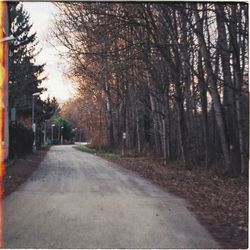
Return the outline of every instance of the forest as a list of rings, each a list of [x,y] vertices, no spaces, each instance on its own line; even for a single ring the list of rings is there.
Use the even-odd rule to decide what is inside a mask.
[[[150,152],[161,159],[164,164],[178,159],[184,163],[187,169],[197,168],[207,169],[216,162],[224,172],[236,175],[247,174],[248,154],[248,6],[244,3],[110,3],[55,3],[59,13],[54,19],[54,25],[49,34],[55,39],[53,43],[62,45],[66,48],[61,52],[61,56],[67,60],[68,66],[66,74],[77,85],[77,95],[62,106],[62,114],[83,129],[87,141],[99,148],[119,148],[123,153],[140,155]]]

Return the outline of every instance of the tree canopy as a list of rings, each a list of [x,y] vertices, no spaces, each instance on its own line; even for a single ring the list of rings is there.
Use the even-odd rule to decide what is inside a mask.
[[[216,161],[223,162],[226,171],[231,171],[235,173],[246,173],[248,153],[248,12],[246,3],[103,3],[99,2],[91,3],[75,2],[73,3],[55,3],[60,13],[55,18],[52,33],[58,43],[65,46],[62,56],[68,61],[70,66],[67,75],[79,85],[76,104],[81,112],[81,119],[87,138],[95,138],[94,144],[107,144],[111,147],[124,147],[123,134],[126,133],[125,145],[128,150],[140,153],[150,148],[166,162],[180,158],[189,170],[195,165],[202,165],[206,169]],[[68,102],[68,110],[73,109],[72,102]]]
[[[56,129],[60,131],[60,134],[62,134],[64,139],[69,140],[71,140],[74,136],[75,134],[73,130],[72,131],[72,126],[70,122],[65,118],[61,116],[57,116],[52,119],[52,121],[56,126],[57,124]]]

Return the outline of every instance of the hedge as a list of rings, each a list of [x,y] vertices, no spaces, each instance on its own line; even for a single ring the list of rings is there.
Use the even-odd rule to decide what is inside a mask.
[[[27,128],[21,124],[11,124],[9,127],[9,158],[20,157],[32,152],[32,148],[33,144],[34,136],[32,129]]]

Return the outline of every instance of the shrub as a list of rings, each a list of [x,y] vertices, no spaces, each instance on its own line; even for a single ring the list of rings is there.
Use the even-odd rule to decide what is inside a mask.
[[[9,127],[9,158],[20,157],[32,152],[32,149],[34,137],[32,129],[27,128],[21,124],[11,124]]]

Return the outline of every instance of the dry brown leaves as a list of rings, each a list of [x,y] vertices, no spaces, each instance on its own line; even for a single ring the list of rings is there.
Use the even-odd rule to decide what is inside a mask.
[[[3,193],[4,197],[5,197],[13,192],[23,183],[27,180],[36,169],[45,156],[49,148],[45,148],[43,149],[38,151],[34,154],[30,154],[21,159],[17,159],[9,161],[6,165],[5,174],[3,181],[3,187],[4,191]]]
[[[166,188],[177,195],[188,200],[191,205],[189,208],[195,214],[202,224],[204,224],[210,232],[224,248],[248,248],[248,181],[246,177],[233,178],[220,176],[213,172],[203,172],[199,170],[189,171],[183,167],[180,163],[170,164],[164,166],[157,161],[153,161],[145,158],[130,158],[122,158],[118,160],[111,160],[126,168],[140,173],[140,175],[150,179],[154,182]]]

